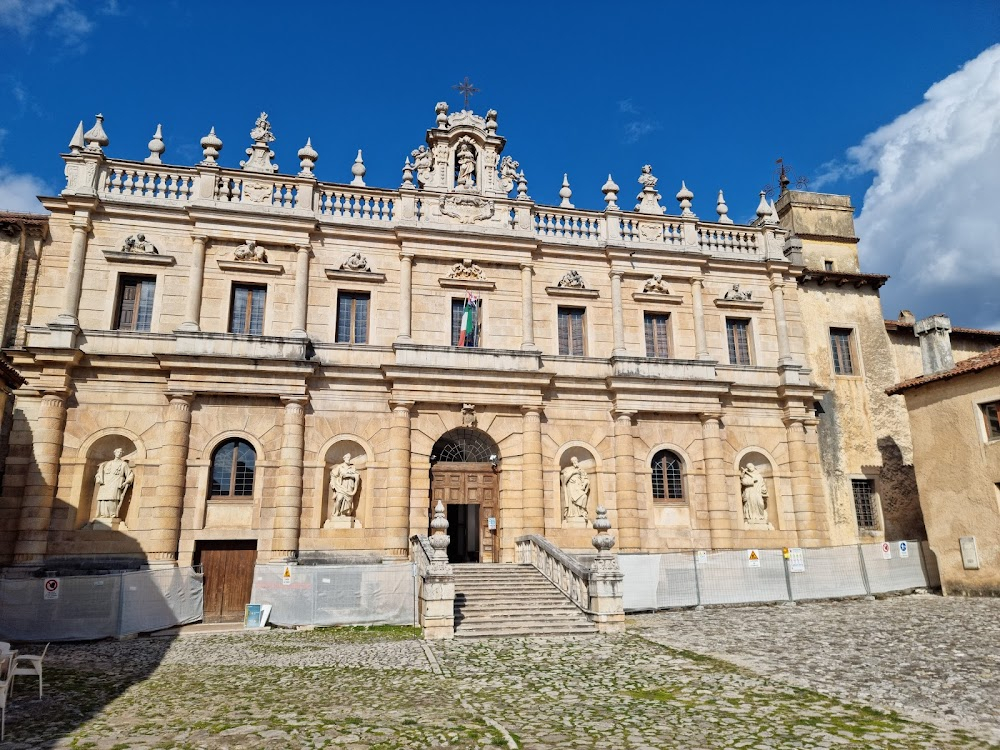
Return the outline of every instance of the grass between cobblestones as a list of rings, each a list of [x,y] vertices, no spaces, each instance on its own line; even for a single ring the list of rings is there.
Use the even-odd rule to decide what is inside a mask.
[[[413,628],[341,628],[310,631],[192,636],[169,642],[150,640],[53,646],[43,701],[32,700],[30,687],[22,684],[8,710],[6,750],[51,747],[102,750],[236,748],[462,749],[508,747],[507,738],[486,719],[502,725],[520,748],[618,748],[636,750],[671,748],[996,748],[970,733],[940,728],[768,679],[722,660],[661,645],[632,634],[614,637],[437,642],[431,646],[443,673],[435,675]]]

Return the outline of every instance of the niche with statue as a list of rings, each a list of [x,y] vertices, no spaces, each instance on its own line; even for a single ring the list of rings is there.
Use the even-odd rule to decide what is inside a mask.
[[[738,466],[738,476],[740,488],[740,499],[745,529],[773,531],[777,526],[777,504],[776,489],[771,461],[759,451],[749,451],[740,458]]]
[[[598,504],[597,491],[597,463],[593,455],[585,446],[571,446],[561,453],[559,479],[561,507],[561,518],[565,527],[589,527],[592,510]]]
[[[324,529],[341,529],[362,528],[359,520],[363,503],[367,455],[363,447],[353,440],[346,439],[338,441],[331,446],[326,455],[326,492]]]
[[[93,443],[87,452],[83,481],[83,497],[90,502],[83,505],[90,509],[84,528],[128,531],[125,522],[141,483],[138,469],[135,465],[137,447],[128,437],[118,434],[110,434],[100,438]]]

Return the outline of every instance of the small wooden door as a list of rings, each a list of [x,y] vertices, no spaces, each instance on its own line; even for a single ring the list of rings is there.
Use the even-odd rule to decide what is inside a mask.
[[[203,567],[204,585],[204,623],[241,621],[244,616],[244,606],[250,602],[255,563],[257,559],[257,544],[255,540],[236,540],[232,541],[204,541],[198,543],[199,561]]]
[[[431,518],[433,514],[433,508],[439,500],[445,505],[479,505],[480,543],[480,562],[499,562],[499,548],[498,537],[499,529],[498,506],[498,474],[490,463],[460,463],[443,462],[435,465],[432,470],[431,497]],[[489,518],[495,519],[497,528],[492,531],[489,527]]]

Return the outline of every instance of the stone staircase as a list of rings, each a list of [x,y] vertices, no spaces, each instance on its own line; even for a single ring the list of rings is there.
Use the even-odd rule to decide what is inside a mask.
[[[500,564],[457,564],[453,566],[455,586],[455,638],[468,638],[511,636],[539,636],[592,635],[596,633],[596,627],[581,610],[535,568],[530,565]]]

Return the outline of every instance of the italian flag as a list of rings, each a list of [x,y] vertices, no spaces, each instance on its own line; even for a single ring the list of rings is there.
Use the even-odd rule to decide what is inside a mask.
[[[476,331],[478,323],[478,307],[479,301],[477,296],[467,292],[467,294],[462,316],[458,344],[459,347],[470,346],[476,346]]]

